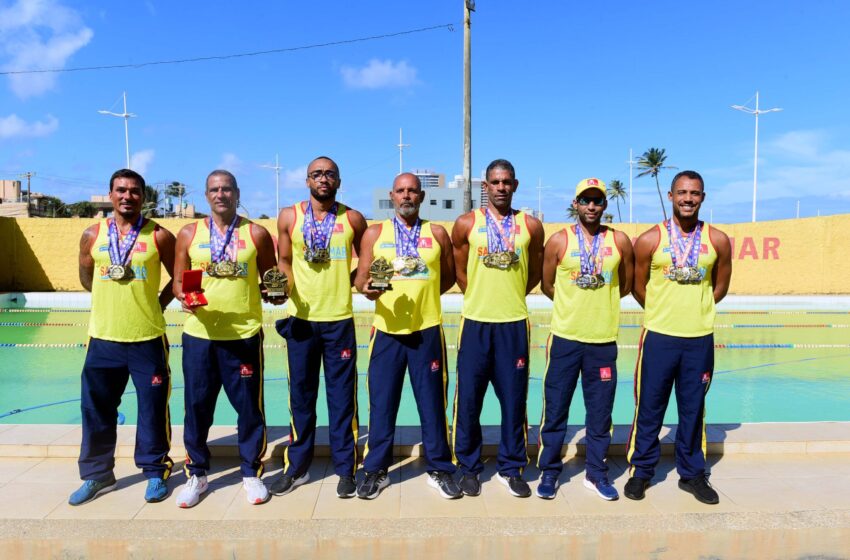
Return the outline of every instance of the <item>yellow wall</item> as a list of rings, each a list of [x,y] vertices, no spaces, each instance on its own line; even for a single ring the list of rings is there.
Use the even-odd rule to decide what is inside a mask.
[[[825,217],[725,225],[717,226],[733,238],[733,274],[730,292],[740,294],[833,294],[850,293],[850,260],[845,257],[848,240],[842,237],[850,232],[850,214]],[[0,291],[78,291],[82,289],[78,279],[78,263],[79,241],[82,231],[96,220],[80,219],[0,218]],[[614,224],[633,238],[651,226],[644,224]],[[174,233],[191,220],[162,219],[158,222]],[[546,237],[562,228],[565,224],[546,224]],[[257,221],[275,234],[274,219]],[[452,224],[444,223],[448,230]]]

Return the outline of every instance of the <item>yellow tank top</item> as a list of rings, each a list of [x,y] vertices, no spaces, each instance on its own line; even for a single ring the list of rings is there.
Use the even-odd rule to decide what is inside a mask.
[[[530,241],[526,213],[517,211],[514,216],[515,249],[519,255],[519,261],[506,270],[485,267],[484,258],[488,252],[487,230],[484,209],[474,211],[474,223],[468,237],[470,247],[467,268],[467,287],[464,296],[462,314],[464,318],[485,322],[509,322],[527,319],[526,288],[528,276],[528,247]]]
[[[581,273],[579,241],[575,232],[578,225],[566,227],[567,241],[565,253],[556,270],[554,306],[551,322],[551,332],[559,337],[586,343],[603,343],[616,341],[619,327],[620,293],[618,269],[621,259],[620,251],[615,242],[614,230],[609,227],[605,228],[596,261],[596,270],[606,279],[603,287],[595,289],[580,289],[575,282]]]
[[[304,222],[304,203],[294,205],[296,219],[290,235],[292,242],[292,267],[294,278],[294,286],[290,295],[288,307],[290,314],[303,320],[318,321],[335,321],[352,317],[351,266],[354,232],[347,215],[347,207],[342,204],[338,204],[335,223],[329,246],[331,261],[327,263],[308,263],[304,257],[306,246],[302,230]]]
[[[376,302],[374,321],[374,327],[381,331],[392,334],[408,334],[426,329],[441,324],[440,279],[440,267],[441,247],[433,233],[432,224],[423,220],[418,246],[419,255],[425,262],[428,270],[407,276],[397,273],[391,278],[392,289],[384,293]],[[373,247],[374,258],[383,257],[389,262],[396,258],[395,230],[393,220],[387,220],[382,223],[381,232]]]
[[[159,301],[159,292],[161,276],[160,257],[154,234],[157,224],[149,219],[141,229],[131,254],[130,264],[134,274],[131,280],[114,281],[109,279],[108,268],[111,263],[109,252],[108,227],[110,220],[103,220],[98,225],[98,233],[91,250],[94,261],[94,270],[91,294],[92,302],[88,333],[90,337],[117,342],[141,342],[162,336],[165,332],[165,323]]]
[[[196,222],[195,234],[189,249],[191,268],[204,270],[202,284],[208,304],[195,310],[195,314],[187,316],[184,326],[184,332],[195,337],[211,340],[233,340],[249,338],[258,333],[262,325],[262,308],[256,259],[257,251],[251,233],[251,222],[242,217],[233,234],[236,238],[239,273],[232,277],[218,277],[207,275],[206,270],[211,261],[210,238],[210,217]]]
[[[659,230],[660,242],[652,254],[650,273],[646,293],[644,325],[646,329],[666,335],[684,337],[696,337],[711,334],[714,328],[715,306],[711,277],[717,254],[710,240],[710,225],[703,224],[698,261],[698,267],[702,274],[702,281],[697,284],[681,284],[667,278],[672,266],[671,248],[665,222],[657,226]]]

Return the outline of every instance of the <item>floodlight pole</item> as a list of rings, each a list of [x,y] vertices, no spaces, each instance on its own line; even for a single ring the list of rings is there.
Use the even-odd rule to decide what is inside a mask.
[[[464,0],[464,61],[463,68],[464,72],[463,83],[463,174],[465,181],[463,208],[464,213],[472,211],[472,179],[471,156],[471,14],[475,9],[475,0]]]
[[[750,114],[755,115],[755,136],[754,159],[753,201],[752,212],[752,222],[756,222],[757,181],[758,157],[758,119],[759,115],[765,113],[782,111],[781,107],[764,110],[759,110],[759,92],[757,91],[755,95],[755,109],[751,109],[747,107],[738,105],[732,105],[731,108]]]
[[[402,127],[399,130],[399,142],[396,147],[399,149],[399,175],[403,173],[403,149],[411,146],[408,144],[403,144]]]
[[[275,166],[264,164],[259,167],[272,169],[275,171],[276,197],[276,212],[275,217],[277,218],[280,212],[279,187],[279,180],[280,170],[283,169],[279,165],[279,159],[278,154],[276,154],[275,161]]]
[[[120,117],[124,118],[125,136],[126,166],[127,169],[131,169],[130,162],[129,140],[128,129],[128,119],[137,116],[136,114],[128,113],[127,108],[127,99],[126,92],[123,92],[123,106],[124,108],[123,113],[116,113],[105,110],[99,110],[98,113],[108,115]]]
[[[629,154],[629,159],[627,163],[629,164],[629,192],[628,196],[629,200],[629,223],[633,223],[633,212],[632,214],[633,206],[632,202],[633,198],[632,193],[633,169],[633,165],[639,162],[633,159],[632,149],[630,147]]]

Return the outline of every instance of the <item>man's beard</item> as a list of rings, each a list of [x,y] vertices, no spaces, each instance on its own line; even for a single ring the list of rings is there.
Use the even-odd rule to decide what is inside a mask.
[[[416,214],[418,210],[415,205],[400,205],[397,210],[398,214],[404,218],[408,218]]]
[[[311,187],[310,190],[312,197],[316,200],[322,202],[335,199],[336,189],[332,189],[328,194],[323,194],[316,189]]]

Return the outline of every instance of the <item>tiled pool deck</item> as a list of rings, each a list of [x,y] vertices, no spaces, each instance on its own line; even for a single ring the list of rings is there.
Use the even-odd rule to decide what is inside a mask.
[[[182,558],[280,558],[467,557],[506,558],[550,553],[582,558],[850,558],[850,423],[714,425],[708,431],[712,483],[721,495],[720,505],[707,507],[677,488],[670,429],[665,428],[662,460],[645,500],[606,502],[584,488],[581,431],[570,430],[559,496],[551,501],[512,498],[496,480],[492,456],[487,461],[481,497],[444,500],[428,487],[418,445],[418,428],[401,428],[390,485],[377,500],[339,500],[335,494],[336,480],[326,458],[327,448],[320,445],[308,484],[258,507],[245,501],[235,454],[233,428],[216,427],[211,435],[215,454],[210,491],[194,509],[182,510],[174,506],[173,491],[186,481],[178,461],[171,479],[169,499],[156,505],[143,502],[144,480],[132,461],[133,426],[120,427],[117,465],[118,489],[78,508],[67,506],[67,497],[79,484],[76,460],[80,438],[79,427],[67,425],[0,425],[0,558],[63,557],[151,558],[178,555]],[[611,453],[611,478],[621,493],[627,477],[623,450],[628,427],[617,427]],[[279,456],[287,429],[274,428],[270,434],[270,452]],[[268,460],[266,482],[280,475],[280,458]],[[181,430],[174,429],[172,458],[182,458]],[[538,471],[531,466],[525,475],[535,488]],[[486,429],[488,447],[493,446],[496,428]]]

